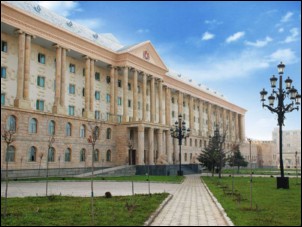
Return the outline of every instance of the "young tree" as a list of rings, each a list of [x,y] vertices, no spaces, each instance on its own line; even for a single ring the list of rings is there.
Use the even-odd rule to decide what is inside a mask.
[[[203,164],[206,168],[212,172],[212,176],[214,176],[215,169],[217,169],[219,176],[220,179],[221,177],[221,172],[223,165],[224,167],[227,159],[226,154],[226,153],[223,147],[224,147],[225,140],[226,134],[225,132],[221,135],[219,131],[218,124],[214,132],[214,136],[209,138],[209,142],[208,145],[202,152],[198,157],[197,160]]]
[[[237,173],[239,173],[240,166],[245,167],[248,165],[248,162],[246,162],[239,149],[239,145],[236,145],[234,149],[235,149],[232,156],[228,159],[230,159],[229,165],[230,163],[230,166],[237,166]]]
[[[7,213],[7,202],[8,184],[8,170],[9,152],[10,144],[14,142],[15,141],[15,137],[16,129],[13,127],[9,127],[9,129],[8,129],[4,127],[2,129],[1,136],[4,141],[6,144],[6,152],[5,156],[6,168],[6,174],[5,176],[6,180],[5,197],[4,213],[4,217],[6,217]]]
[[[47,162],[46,165],[46,196],[48,196],[48,166],[50,157],[50,153],[49,152],[53,150],[50,150],[54,148],[52,146],[55,141],[54,135],[51,135],[48,140],[48,148],[46,162]]]

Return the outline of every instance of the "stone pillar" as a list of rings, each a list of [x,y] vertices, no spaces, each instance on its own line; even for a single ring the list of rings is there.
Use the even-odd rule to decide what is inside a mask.
[[[19,37],[18,56],[18,71],[17,76],[18,74],[17,83],[17,94],[16,99],[21,100],[23,99],[23,90],[24,76],[24,72],[25,54],[25,33],[19,30],[18,33],[19,33]]]
[[[179,144],[178,139],[174,138],[173,140],[174,152],[175,161],[174,165],[175,164],[179,163]]]
[[[240,140],[243,141],[245,140],[245,117],[244,115],[240,115]]]
[[[161,159],[161,157],[163,153],[163,131],[162,129],[158,129],[157,132],[157,138],[158,144],[157,142],[158,148],[157,146],[158,153],[157,162],[158,164]]]
[[[31,35],[26,34],[25,49],[25,58],[24,75],[24,81],[23,96],[25,100],[29,101],[29,91],[30,73],[30,69],[31,45]]]
[[[144,126],[140,126],[142,125],[138,126],[138,153],[137,151],[138,159],[138,165],[142,165],[145,164],[144,161]]]
[[[114,114],[117,118],[118,112],[118,89],[119,69],[117,66],[115,69],[115,79],[114,83],[115,81],[114,88]]]
[[[134,69],[134,76],[133,93],[133,121],[137,121],[138,119],[138,74],[137,70]]]
[[[116,84],[115,77],[115,68],[111,66],[110,67],[110,121],[113,122],[114,122],[115,108],[115,82]]]
[[[193,107],[194,103],[194,98],[191,96],[190,95],[189,102],[189,127],[193,135],[194,131],[195,133],[194,120],[194,111]]]
[[[163,94],[162,90],[163,86],[162,83],[162,79],[159,79],[159,100],[158,98],[159,102],[159,123],[162,124],[163,124],[163,107],[162,103],[164,96],[163,98],[162,92]]]
[[[147,118],[146,107],[147,101],[146,103],[146,98],[147,82],[147,77],[144,73],[143,71],[142,74],[141,72],[143,78],[142,93],[142,120],[145,122]]]
[[[168,163],[168,164],[172,164],[173,163],[172,159],[172,155],[171,142],[171,138],[170,131],[168,130],[165,131],[166,143],[166,150],[167,150],[166,152],[168,160],[167,159]]]
[[[204,108],[204,104],[203,106],[204,102],[201,100],[199,100],[199,135],[202,136],[206,136],[204,135],[203,134],[203,116],[204,112],[203,114]]]
[[[226,133],[227,133],[226,120],[226,109],[223,108],[222,111],[222,116],[223,128],[223,132]]]
[[[91,96],[90,87],[90,66],[91,68],[90,58],[86,56],[85,74],[85,110],[84,115],[86,118],[90,118],[91,117],[90,108],[90,94]]]
[[[151,106],[150,104],[151,110],[150,121],[151,123],[155,123],[155,79],[152,75],[151,77],[151,94],[150,92],[151,98]]]
[[[166,90],[166,94],[165,97],[166,95],[165,108],[166,122],[164,123],[168,126],[172,125],[171,124],[171,91],[169,87],[166,87],[165,90]]]
[[[183,117],[183,92],[182,94],[179,90],[178,92],[178,113],[177,118],[178,120],[178,116],[181,114]]]
[[[95,63],[95,60],[91,59],[90,62],[90,83],[89,81],[90,85],[90,100],[89,104],[90,103],[89,107],[90,107],[89,109],[92,114],[94,113],[94,106],[95,92],[94,85],[95,75],[95,71],[94,67]]]
[[[236,142],[239,141],[239,120],[238,113],[235,113],[235,140]]]
[[[64,48],[62,48],[61,65],[61,90],[60,95],[61,93],[60,99],[60,103],[63,109],[63,112],[65,109],[65,103],[66,87],[65,83],[66,77],[66,49]],[[85,92],[86,94],[86,91]]]
[[[212,104],[208,103],[207,105],[208,111],[207,115],[208,113],[208,136],[212,136]]]
[[[151,165],[154,165],[154,130],[155,129],[151,128],[149,130],[148,140],[149,144],[149,163],[147,164]]]
[[[230,135],[229,140],[232,141],[232,113],[233,112],[229,111],[229,137]]]
[[[123,122],[127,122],[128,120],[128,67],[125,66],[123,69]]]
[[[55,80],[56,80],[55,98],[54,106],[58,107],[60,105],[61,87],[61,62],[62,48],[60,46],[56,45],[56,73]]]

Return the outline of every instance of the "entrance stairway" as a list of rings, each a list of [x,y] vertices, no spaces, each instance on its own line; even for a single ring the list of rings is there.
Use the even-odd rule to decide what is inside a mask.
[[[94,175],[97,176],[128,176],[135,175],[136,170],[135,166],[123,165],[124,166],[120,166],[94,171]],[[88,177],[92,175],[92,172],[88,172],[83,174],[77,175],[74,177]]]

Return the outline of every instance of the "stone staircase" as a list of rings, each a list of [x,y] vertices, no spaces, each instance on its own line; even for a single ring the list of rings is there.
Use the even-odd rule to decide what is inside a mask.
[[[128,176],[135,175],[136,171],[136,167],[135,166],[123,165],[124,166],[120,166],[94,171],[94,175],[97,176]],[[88,177],[92,175],[92,172],[88,172],[86,173],[77,175],[74,177]]]

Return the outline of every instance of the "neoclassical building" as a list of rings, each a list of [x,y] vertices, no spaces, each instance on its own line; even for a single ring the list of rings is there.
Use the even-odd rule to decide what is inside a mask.
[[[221,95],[202,85],[186,79],[181,75],[169,71],[151,43],[147,41],[130,46],[122,46],[112,34],[98,34],[81,25],[60,16],[40,6],[35,2],[17,2],[1,1],[1,128],[16,128],[16,141],[9,146],[8,159],[10,169],[34,169],[46,166],[46,158],[49,136],[54,133],[55,141],[50,152],[49,168],[83,168],[91,165],[91,145],[86,141],[89,134],[89,125],[97,123],[100,128],[100,138],[96,143],[95,166],[113,166],[129,164],[143,165],[148,164],[177,164],[179,160],[178,142],[170,136],[170,129],[181,113],[186,124],[191,130],[191,134],[184,142],[182,149],[182,164],[195,162],[196,156],[207,143],[214,130],[215,125],[219,124],[221,129],[227,133],[226,146],[245,140],[245,114],[246,110],[228,101]],[[5,167],[6,144],[1,140],[1,169]],[[129,143],[134,147],[129,151]]]

